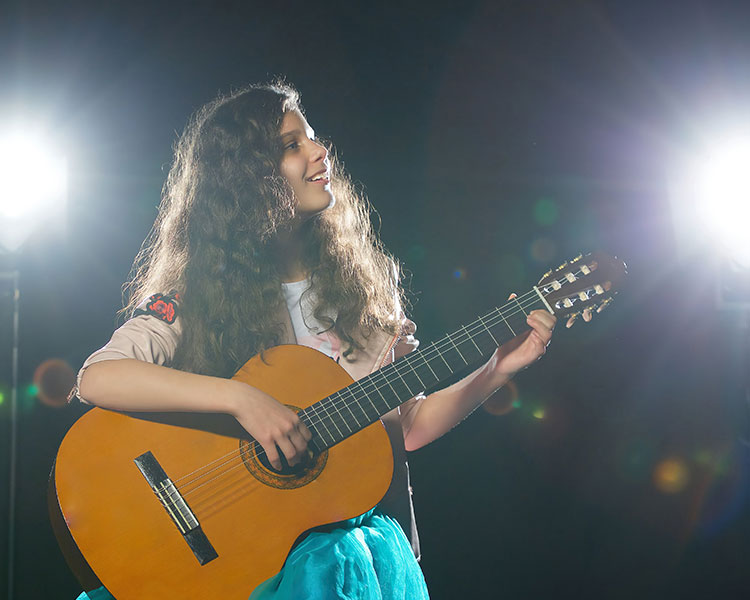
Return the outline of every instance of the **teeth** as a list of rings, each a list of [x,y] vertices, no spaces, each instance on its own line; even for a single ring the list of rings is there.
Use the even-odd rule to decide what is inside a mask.
[[[325,178],[326,176],[325,172],[321,174],[317,175],[314,177],[310,178],[310,181],[317,181]]]

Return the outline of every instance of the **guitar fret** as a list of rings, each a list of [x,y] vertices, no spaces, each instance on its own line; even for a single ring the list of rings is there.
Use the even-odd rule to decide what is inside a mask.
[[[437,349],[437,344],[435,344],[435,349],[439,357],[448,368],[452,375],[454,372],[450,365],[445,359],[442,352],[439,352],[441,351]]]
[[[332,418],[334,425],[341,435],[341,439],[343,439],[349,435],[354,432],[354,431],[349,424],[346,419],[343,412],[339,407],[338,403],[332,402],[335,413]],[[343,428],[345,426],[349,429],[349,433],[345,435]],[[336,422],[338,420],[342,427],[339,427]]]
[[[362,423],[360,424],[358,419],[355,419],[360,427],[364,426],[372,421],[372,419],[366,412],[363,404],[356,399],[352,393],[349,393],[350,399],[351,400],[347,403],[351,406],[353,406],[359,410],[363,419]]]
[[[450,341],[454,348],[457,352],[466,365],[470,364],[469,363],[460,351],[458,347],[455,343],[450,335],[446,338]]]
[[[350,420],[346,415],[344,408],[349,412],[355,424],[358,424],[355,416],[351,409],[351,402],[349,402],[343,394],[339,393],[339,397],[336,403],[337,408],[337,412],[340,417],[349,430],[349,435],[360,428],[356,427],[352,427]]]
[[[402,375],[398,370],[399,369],[394,369],[399,378],[403,383],[412,398],[415,394],[411,389],[406,381]]]
[[[517,295],[514,299],[516,303],[523,313],[527,316],[529,315],[521,305],[519,301]]]
[[[417,372],[416,368],[411,368],[411,371],[417,379],[419,381],[420,385],[423,389],[423,390],[427,388],[424,382]]]
[[[495,310],[500,316],[512,333],[514,337],[517,335],[516,333],[510,325],[505,317],[502,313],[500,309],[501,308],[496,308]]]
[[[498,347],[501,345],[497,340],[492,333],[490,329],[484,322],[483,318],[480,316],[478,320],[480,324],[486,331],[492,339],[496,346]]]
[[[378,414],[378,410],[377,408],[371,399],[369,394],[365,393],[364,395],[367,400],[372,407],[375,412],[375,414]],[[360,386],[361,388],[361,383]],[[363,411],[364,413],[364,408]]]
[[[384,369],[382,369],[378,372],[381,373],[381,377],[385,382],[388,387],[394,395],[394,396],[398,397],[398,394],[391,384],[388,377],[384,377],[383,373]],[[382,396],[386,405],[390,411],[390,405],[387,400],[383,397],[381,392],[381,398]],[[387,366],[388,372],[393,370],[392,364]],[[379,388],[378,391],[380,393]],[[407,389],[408,391],[408,386]]]
[[[430,363],[423,355],[419,355],[425,366],[429,369],[436,381],[436,382],[440,380],[440,379],[430,365]]]
[[[374,375],[381,372],[377,372],[369,377],[368,380],[374,390],[380,398],[385,409],[389,409],[389,403],[380,390],[380,388],[374,378]],[[376,413],[374,419],[383,414],[383,408],[378,408],[370,399],[372,391],[365,390],[362,380],[355,382],[365,396],[368,398],[375,409]]]
[[[328,435],[329,439],[331,440],[331,444],[335,443],[335,439],[330,430],[327,426],[324,420],[322,418],[317,422],[321,425],[322,425]],[[320,406],[325,410],[324,400],[319,403]]]
[[[480,355],[480,357],[483,353],[478,346],[471,335],[467,331],[465,326],[462,326],[462,328],[471,342],[472,342]]]

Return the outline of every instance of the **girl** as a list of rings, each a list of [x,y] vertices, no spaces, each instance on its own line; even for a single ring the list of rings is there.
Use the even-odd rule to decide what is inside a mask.
[[[77,393],[86,402],[113,410],[223,412],[233,416],[262,446],[276,469],[304,460],[311,433],[294,412],[255,387],[229,379],[251,356],[280,343],[300,343],[326,352],[357,380],[416,347],[414,324],[403,315],[397,268],[372,231],[367,207],[324,144],[318,141],[302,110],[296,90],[284,83],[252,86],[209,103],[195,114],[178,142],[156,223],[136,260],[127,310],[132,318],[114,333],[109,343],[87,359],[79,375]],[[417,450],[450,430],[516,373],[542,356],[551,336],[556,319],[542,310],[528,316],[530,331],[498,349],[486,364],[459,382],[427,396],[417,396],[382,418],[393,445],[395,470],[390,490],[376,508],[357,518],[316,530],[293,550],[280,573],[249,593],[253,599],[328,598],[427,598],[427,590],[417,562],[418,545],[411,507],[405,451]],[[88,594],[91,599],[112,598],[103,587]]]

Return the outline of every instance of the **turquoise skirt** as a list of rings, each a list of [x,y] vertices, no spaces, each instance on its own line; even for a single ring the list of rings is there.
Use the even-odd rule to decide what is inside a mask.
[[[324,530],[316,530],[305,538],[290,554],[282,570],[278,574],[259,585],[250,596],[250,600],[429,600],[424,578],[403,530],[393,518],[380,512],[376,508],[359,517],[332,525]],[[104,587],[79,595],[78,600],[115,600]]]

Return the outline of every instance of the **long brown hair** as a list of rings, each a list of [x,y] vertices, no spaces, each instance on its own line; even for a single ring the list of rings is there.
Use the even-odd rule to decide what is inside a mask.
[[[197,373],[230,376],[250,357],[282,341],[283,325],[278,316],[284,304],[277,265],[270,250],[275,236],[293,220],[295,207],[292,191],[278,169],[283,150],[279,134],[285,112],[301,109],[298,92],[283,81],[263,85],[253,85],[211,101],[195,113],[175,145],[175,158],[163,190],[157,219],[134,262],[130,281],[124,286],[129,299],[123,311],[130,316],[141,302],[155,292],[179,291],[182,335],[172,366]],[[311,280],[311,293],[316,300],[315,316],[346,343],[346,354],[354,353],[373,330],[396,331],[394,315],[402,291],[398,283],[397,267],[371,229],[369,204],[353,185],[329,148],[335,205],[306,223],[302,232],[305,244],[304,263]]]

